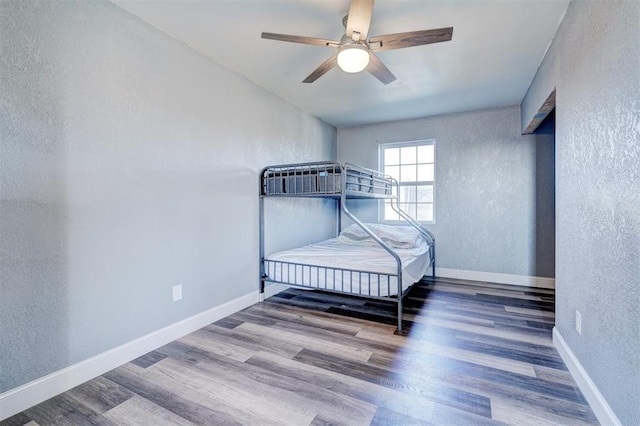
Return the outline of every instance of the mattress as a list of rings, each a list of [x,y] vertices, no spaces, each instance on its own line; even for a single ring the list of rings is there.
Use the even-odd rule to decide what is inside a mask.
[[[280,282],[333,291],[337,291],[355,294],[382,297],[397,295],[398,291],[397,276],[397,266],[395,259],[381,247],[362,246],[343,244],[336,238],[289,250],[283,251],[270,255],[265,261],[265,271],[268,281]],[[406,249],[393,249],[401,259],[403,273],[402,286],[403,291],[423,277],[430,263],[429,246],[423,239],[415,247]]]

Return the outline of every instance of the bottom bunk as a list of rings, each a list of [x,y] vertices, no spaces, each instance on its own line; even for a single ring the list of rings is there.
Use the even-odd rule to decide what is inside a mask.
[[[414,283],[420,281],[433,261],[433,241],[427,241],[419,231],[412,227],[371,224],[365,225],[370,229],[390,247],[399,258],[401,263],[401,271],[399,271],[396,259],[386,250],[370,237],[358,226],[354,224],[343,231],[339,237],[293,249],[275,253],[263,259],[263,281],[278,283],[299,287],[354,295],[367,298],[391,300],[398,303],[398,329],[402,331],[402,298]]]

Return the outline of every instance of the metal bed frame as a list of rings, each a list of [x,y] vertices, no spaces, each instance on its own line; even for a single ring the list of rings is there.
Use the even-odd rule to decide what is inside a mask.
[[[418,230],[429,245],[429,259],[433,276],[435,276],[435,240],[434,235],[399,207],[399,184],[393,177],[374,170],[347,163],[343,164],[328,161],[269,166],[264,168],[260,174],[259,220],[260,272],[260,283],[259,287],[260,301],[264,301],[265,281],[303,288],[309,288],[382,300],[397,300],[397,331],[403,331],[403,299],[412,286],[403,291],[402,287],[402,263],[397,253],[362,222],[347,208],[346,199],[391,199],[391,207],[409,224]],[[336,200],[336,205],[338,236],[342,226],[341,211],[361,228],[379,245],[393,257],[397,265],[396,274],[382,273],[363,270],[338,268],[265,259],[264,246],[264,200],[268,197],[295,197],[328,198]],[[276,280],[269,277],[266,272],[280,268],[280,279]],[[362,276],[368,277],[368,292],[362,292]],[[391,295],[391,282],[394,277],[397,284],[397,294]],[[381,286],[386,282],[388,296],[381,296]],[[336,289],[336,276],[340,276],[341,283],[340,290]],[[324,288],[319,286],[320,278],[324,278]],[[358,280],[358,286],[354,287],[354,274]],[[315,274],[317,285],[311,284]],[[327,286],[327,282],[333,282],[333,286]],[[374,291],[376,283],[378,291]]]

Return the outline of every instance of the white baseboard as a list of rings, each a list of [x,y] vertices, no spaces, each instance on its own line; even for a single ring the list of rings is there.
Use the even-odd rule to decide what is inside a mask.
[[[495,283],[516,285],[520,286],[553,289],[555,288],[555,279],[551,278],[508,274],[476,271],[441,268],[436,267],[436,276],[440,277],[478,281],[482,281]]]
[[[258,301],[258,295],[256,291],[205,311],[95,356],[0,394],[0,421],[14,415],[113,369],[192,332],[252,305]]]
[[[621,423],[609,405],[569,347],[555,326],[553,329],[553,343],[572,375],[600,423],[604,425],[621,425]]]

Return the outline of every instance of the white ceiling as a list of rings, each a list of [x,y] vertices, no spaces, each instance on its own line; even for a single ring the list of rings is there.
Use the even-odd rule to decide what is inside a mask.
[[[555,32],[570,0],[376,0],[369,36],[453,26],[453,41],[404,49],[379,52],[378,56],[398,79],[385,87],[369,73],[349,74],[335,68],[311,84],[302,84],[302,80],[336,51],[330,48],[260,39],[261,31],[339,40],[345,31],[341,21],[349,8],[349,0],[112,0],[118,5],[161,30],[181,40],[219,63],[315,116],[337,127],[420,117],[516,104],[520,103]]]

